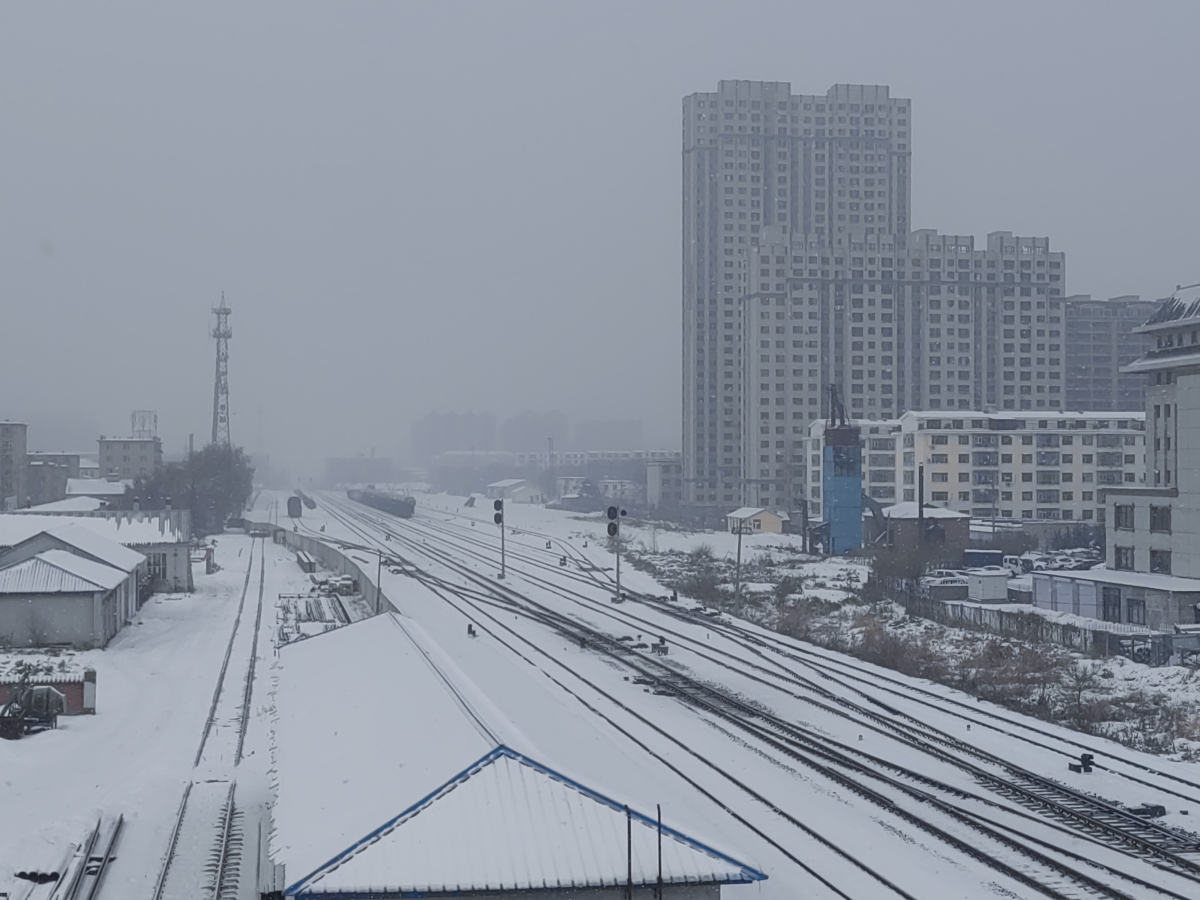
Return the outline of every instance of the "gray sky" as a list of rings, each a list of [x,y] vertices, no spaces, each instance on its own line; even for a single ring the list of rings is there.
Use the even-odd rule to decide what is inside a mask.
[[[207,330],[222,288],[234,310],[231,379],[234,441],[302,465],[326,455],[407,449],[409,422],[429,409],[562,409],[573,421],[640,416],[652,445],[677,447],[680,394],[680,99],[726,78],[790,81],[794,91],[822,92],[835,83],[883,83],[914,102],[913,226],[980,236],[995,229],[1049,236],[1067,255],[1069,293],[1160,295],[1199,277],[1195,204],[1200,178],[1193,41],[1199,16],[1190,3],[752,3],[643,3],[3,4],[0,16],[0,415],[32,422],[31,447],[84,442],[128,429],[130,409],[156,408],[168,451],[210,430],[213,348]]]

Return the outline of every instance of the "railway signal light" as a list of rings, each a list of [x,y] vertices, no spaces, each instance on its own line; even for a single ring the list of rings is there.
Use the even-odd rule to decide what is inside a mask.
[[[503,580],[506,574],[506,558],[505,545],[504,522],[504,502],[501,498],[494,501],[493,506],[495,513],[493,518],[495,523],[499,526],[501,534],[501,571],[498,577]]]
[[[607,517],[610,521],[607,526],[607,534],[611,537],[618,538],[616,549],[616,592],[614,602],[621,602],[623,598],[620,589],[620,544],[619,540],[620,518],[627,515],[626,510],[611,505],[606,512]]]

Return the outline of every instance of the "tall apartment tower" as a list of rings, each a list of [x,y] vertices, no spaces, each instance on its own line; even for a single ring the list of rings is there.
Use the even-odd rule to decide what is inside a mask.
[[[740,501],[743,475],[740,457],[747,398],[743,397],[743,312],[739,304],[748,272],[758,272],[761,253],[750,248],[763,242],[763,230],[770,226],[790,248],[800,234],[817,256],[847,255],[858,245],[890,246],[910,231],[911,110],[909,100],[892,98],[886,86],[836,85],[823,95],[792,95],[790,84],[779,82],[721,81],[715,92],[691,94],[683,100],[683,481],[685,504],[718,509]]]
[[[1076,411],[1139,411],[1144,409],[1146,384],[1143,375],[1122,374],[1120,370],[1154,349],[1154,339],[1148,334],[1136,330],[1153,316],[1164,301],[1144,301],[1135,295],[1115,297],[1107,300],[1093,300],[1090,295],[1073,295],[1065,298],[1064,305],[1066,344],[1066,409]]]

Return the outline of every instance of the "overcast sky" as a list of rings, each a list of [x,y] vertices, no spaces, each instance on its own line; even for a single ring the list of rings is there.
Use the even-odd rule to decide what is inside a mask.
[[[678,447],[680,392],[680,98],[726,79],[787,80],[795,92],[822,92],[835,83],[878,83],[913,101],[913,227],[980,236],[997,229],[1046,236],[1067,254],[1067,292],[1158,297],[1200,277],[1197,216],[1196,7],[1189,3],[748,2],[626,3],[161,3],[145,4],[5,3],[0,11],[0,415],[31,422],[31,448],[91,447],[97,434],[127,433],[132,408],[156,408],[168,452],[210,431],[213,366],[210,311],[224,291],[232,308],[231,389],[234,441],[302,466],[331,454],[406,452],[410,422],[428,410],[563,410],[571,419],[641,417],[652,445]]]

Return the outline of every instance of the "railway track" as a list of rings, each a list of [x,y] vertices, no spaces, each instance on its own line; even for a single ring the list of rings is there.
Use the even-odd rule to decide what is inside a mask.
[[[977,701],[969,703],[906,682],[851,659],[840,659],[830,652],[808,647],[801,641],[732,621],[718,629],[731,638],[740,637],[757,645],[779,650],[783,655],[798,654],[804,658],[793,660],[811,666],[834,680],[840,676],[909,700],[972,724],[991,729],[1010,737],[1070,758],[1078,757],[1077,751],[1095,752],[1094,745],[1039,726],[1033,721],[1025,721],[980,707]],[[1118,751],[1108,750],[1102,756],[1120,765],[1197,792],[1193,794],[1178,793],[1170,788],[1103,765],[1098,754],[1094,767],[1102,771],[1111,771],[1134,782],[1166,792],[1199,804],[1200,782],[1128,757]],[[607,570],[596,568],[573,546],[560,538],[531,529],[521,529],[522,533],[551,541],[581,567],[575,575],[580,582],[592,582],[611,588],[614,582]],[[476,530],[457,521],[478,522],[476,518],[450,509],[424,514],[422,521],[433,528],[439,525],[456,527],[468,534]],[[677,612],[654,596],[628,590],[629,597],[654,604],[663,612]],[[534,564],[549,568],[545,561],[528,559]]]
[[[836,661],[837,671],[832,670],[833,661],[826,655],[800,647],[793,642],[732,622],[705,621],[705,626],[762,658],[766,665],[780,667],[787,678],[794,679],[799,675],[776,657],[802,666],[841,686],[876,707],[886,710],[893,719],[902,720],[929,738],[994,763],[1000,761],[993,755],[981,755],[978,749],[934,728],[927,723],[882,703],[858,685],[839,681],[837,675],[841,673],[866,687],[877,687],[870,678],[857,673],[852,663]],[[1093,766],[1136,783],[1200,805],[1200,784],[1109,752],[1108,757],[1121,765],[1140,770],[1170,783],[1170,786],[1095,762]],[[1181,841],[1170,831],[1145,822],[1122,810],[1109,808],[1101,812],[1101,818],[1123,821],[1130,828],[1158,836],[1179,852],[1188,853],[1200,848],[1191,847],[1188,841]],[[626,590],[627,595],[653,607],[656,611],[684,622],[695,622],[677,605],[665,602],[656,596]],[[1078,754],[985,721],[981,724],[1014,738],[1071,759],[1076,759]],[[590,567],[577,573],[567,572],[566,576],[580,582],[609,586],[613,583],[607,572]],[[900,689],[909,687],[899,680],[871,673],[886,683],[881,689],[894,696],[908,696]],[[1104,756],[1092,746],[1031,728],[1047,738]],[[919,701],[927,708],[947,712],[937,701],[939,695],[913,687],[913,691],[925,694]],[[529,553],[520,556],[509,554],[550,572],[562,572],[562,568],[551,565]],[[832,701],[841,702],[842,698],[806,679],[792,683],[816,691]],[[1036,794],[1059,788],[1058,783],[1041,779],[1030,783]],[[973,724],[980,723],[979,718],[951,708],[949,714]],[[490,546],[472,535],[454,535],[458,539],[486,549]],[[652,629],[658,624],[632,615],[628,624]],[[446,529],[440,522],[426,527],[445,533]],[[1178,786],[1196,789],[1196,794],[1184,793]],[[1079,798],[1070,798],[1069,804],[1079,805]],[[953,706],[966,707],[963,703],[955,701]],[[465,532],[474,530],[456,526]]]
[[[244,842],[243,813],[236,803],[236,771],[243,758],[246,733],[251,717],[252,694],[264,599],[266,558],[265,546],[260,539],[258,544],[259,586],[253,629],[242,627],[255,559],[256,542],[252,541],[239,606],[195,758],[193,776],[184,789],[154,890],[153,900],[237,900]],[[243,647],[238,659],[246,658],[240,691],[230,683],[230,666],[240,633],[249,634],[249,648]]]
[[[879,778],[879,759],[869,769],[845,755],[831,757],[827,739],[803,731],[686,677],[659,662],[643,657],[631,662],[631,650],[603,633],[590,629],[507,588],[497,586],[437,550],[393,530],[389,537],[448,567],[477,585],[477,591],[464,592],[460,587],[425,576],[430,586],[454,595],[480,613],[482,603],[495,603],[506,610],[518,610],[567,636],[592,641],[596,647],[630,666],[640,677],[663,687],[700,710],[722,719],[781,753],[815,768],[841,786],[859,793],[961,851],[1050,896],[1131,896],[1111,882],[1115,880],[1140,891],[1149,889],[1170,897],[1188,896],[1110,867],[1105,871],[1109,883],[1093,878],[1080,868],[1091,863],[1081,858],[1065,863],[1061,857],[1032,846],[1030,841],[977,814],[968,815],[927,792],[916,792],[908,783],[893,779],[886,787],[920,803],[937,807],[939,813],[953,820],[959,834],[928,821],[930,816],[898,811],[895,799],[863,784],[862,778]],[[998,856],[973,849],[981,834],[1010,854],[1022,858],[1022,866],[1016,867]],[[1163,848],[1141,846],[1135,849],[1178,867],[1176,862],[1164,856]],[[892,765],[905,780],[930,783],[930,778]],[[359,520],[376,529],[390,525],[358,513]],[[1099,831],[1112,842],[1117,838],[1110,827]],[[962,793],[945,785],[932,785],[947,794]],[[1129,834],[1120,834],[1120,842],[1129,850]],[[962,835],[963,827],[972,831]]]

